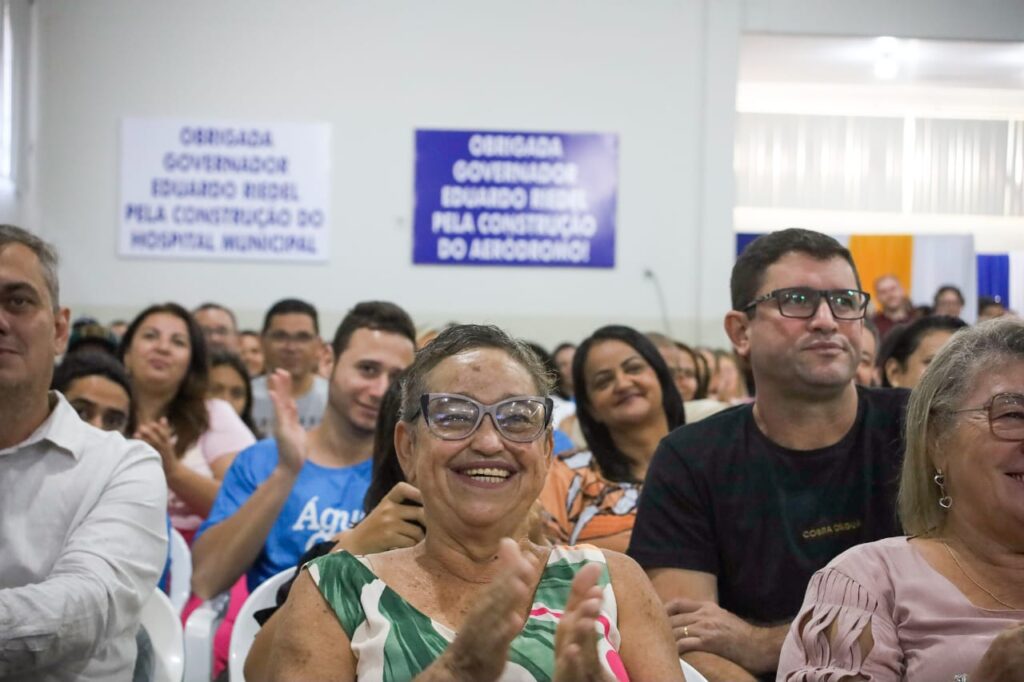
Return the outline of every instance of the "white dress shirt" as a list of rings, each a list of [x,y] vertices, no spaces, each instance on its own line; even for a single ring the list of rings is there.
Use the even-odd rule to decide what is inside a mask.
[[[48,418],[22,443],[0,451],[0,680],[131,680],[136,653],[135,639],[142,604],[153,590],[166,561],[166,484],[159,455],[144,443],[97,429],[82,421],[61,394],[53,392],[50,399],[54,406]]]

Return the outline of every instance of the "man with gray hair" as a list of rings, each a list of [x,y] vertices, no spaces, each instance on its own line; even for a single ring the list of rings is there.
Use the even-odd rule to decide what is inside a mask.
[[[159,457],[147,444],[94,428],[83,421],[60,393],[49,391],[55,359],[69,339],[69,310],[59,306],[56,254],[50,245],[21,228],[0,224],[0,540],[0,677],[4,680],[106,680],[130,678],[136,655],[135,639],[142,603],[151,595],[166,559],[166,486]]]

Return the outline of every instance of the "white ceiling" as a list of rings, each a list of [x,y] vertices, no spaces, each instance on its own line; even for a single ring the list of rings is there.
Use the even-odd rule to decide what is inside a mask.
[[[742,37],[739,73],[740,85],[768,82],[916,86],[949,88],[1024,89],[1024,43],[1004,42],[979,42],[886,38],[819,37],[749,34]],[[878,77],[875,70],[891,74],[888,78]]]

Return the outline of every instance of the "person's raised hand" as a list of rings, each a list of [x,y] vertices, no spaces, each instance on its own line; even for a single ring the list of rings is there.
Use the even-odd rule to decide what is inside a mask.
[[[368,515],[354,527],[336,535],[334,539],[339,543],[339,547],[357,555],[373,554],[397,548],[411,547],[424,538],[424,522],[422,501],[419,490],[407,482],[398,482]],[[416,504],[403,503],[412,502]]]
[[[970,675],[971,682],[1024,682],[1024,625],[1019,624],[1008,629],[996,636],[983,656],[977,667]]]
[[[133,436],[147,443],[151,446],[161,455],[165,476],[170,477],[182,463],[175,452],[175,442],[172,430],[166,417],[162,417],[158,420],[140,424]]]
[[[598,637],[596,626],[604,594],[598,584],[601,573],[601,564],[591,563],[583,567],[573,579],[569,598],[556,630],[555,645],[555,669],[553,679],[557,682],[614,682],[614,678],[601,666],[598,654]]]
[[[267,380],[268,392],[272,402],[275,415],[274,436],[278,449],[278,464],[293,474],[298,474],[307,459],[307,435],[299,420],[297,404],[292,394],[292,378],[286,370],[278,368],[268,375]]]
[[[445,667],[448,679],[485,682],[498,679],[505,667],[511,642],[523,628],[527,611],[540,568],[538,559],[527,550],[521,550],[514,540],[505,537],[500,543],[497,561],[501,564],[501,572],[481,593],[475,607],[469,612],[455,639],[436,663]]]

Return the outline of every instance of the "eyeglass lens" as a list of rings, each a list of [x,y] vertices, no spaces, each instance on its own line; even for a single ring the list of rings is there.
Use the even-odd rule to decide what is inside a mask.
[[[1016,441],[1024,439],[1024,396],[1017,394],[1000,394],[994,398],[989,409],[989,418],[993,434],[1003,439]]]
[[[785,316],[800,318],[809,318],[815,315],[819,307],[823,295],[835,319],[861,319],[864,315],[864,309],[866,302],[863,293],[855,290],[831,290],[824,292],[807,288],[780,289],[776,295],[781,313]]]
[[[546,412],[544,403],[536,399],[513,399],[500,402],[491,406],[484,406],[484,412],[491,414],[498,432],[510,440],[518,442],[528,442],[534,440],[546,427]],[[473,433],[482,421],[481,406],[472,401],[454,396],[441,396],[430,399],[425,416],[428,424],[436,435],[443,439],[454,440],[466,438]]]

